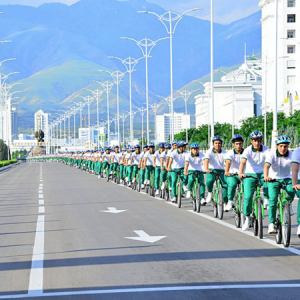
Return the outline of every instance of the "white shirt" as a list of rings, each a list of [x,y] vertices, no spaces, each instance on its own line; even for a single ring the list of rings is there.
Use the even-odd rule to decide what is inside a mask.
[[[157,150],[154,155],[155,159],[155,163],[157,167],[160,167],[160,158],[162,153],[164,153],[164,151],[160,153],[160,152],[161,151]]]
[[[181,153],[178,152],[178,150],[174,150],[170,155],[171,160],[172,159],[171,169],[179,169],[184,168],[185,162],[185,152]]]
[[[273,179],[278,179],[291,178],[291,171],[292,153],[289,149],[287,155],[288,156],[280,156],[278,150],[276,149],[272,149],[267,152],[266,157],[265,163],[269,163],[271,165],[269,171],[269,177]]]
[[[262,151],[253,151],[253,148],[251,144],[250,146],[245,149],[243,153],[242,158],[247,160],[245,169],[245,173],[253,174],[262,173],[263,173],[266,155],[269,150],[269,148],[268,147],[263,145],[262,147]]]
[[[236,149],[232,149],[228,151],[225,156],[225,161],[229,160],[231,161],[230,170],[229,168],[229,173],[239,173],[239,169],[241,160],[243,153],[245,150],[240,154],[239,154],[234,150]]]
[[[119,153],[114,152],[114,154],[113,152],[111,156],[115,159],[114,160],[113,162],[115,163],[119,163],[119,159],[122,155],[123,154]]]
[[[108,162],[109,160],[110,154],[105,153],[103,154],[104,160],[104,162]]]
[[[141,153],[137,154],[135,151],[132,155],[132,164],[134,165],[138,165],[140,160]]]
[[[294,150],[292,154],[292,162],[300,164],[300,148],[298,148]],[[299,167],[298,178],[300,178],[300,169]]]
[[[160,158],[163,158],[163,165],[165,168],[166,164],[166,159],[168,156],[168,155],[171,151],[170,149],[167,153],[166,150],[160,154]]]
[[[146,152],[143,158],[146,159],[146,166],[152,166],[153,164],[153,158],[155,154],[150,154],[150,151],[149,151],[147,152]]]
[[[132,153],[126,152],[125,155],[125,160],[129,159],[128,160],[128,164],[130,162],[131,154]]]
[[[201,152],[200,151],[198,156],[194,156],[190,153],[187,153],[185,156],[185,161],[188,162],[189,162],[188,171],[191,170],[203,171],[202,170],[202,164],[203,158],[206,156]]]
[[[219,153],[215,152],[214,148],[210,148],[206,153],[204,158],[203,160],[209,159],[209,164],[208,168],[211,169],[219,170],[223,170],[225,169],[224,164],[224,160],[226,152],[225,150],[221,149],[221,152]]]

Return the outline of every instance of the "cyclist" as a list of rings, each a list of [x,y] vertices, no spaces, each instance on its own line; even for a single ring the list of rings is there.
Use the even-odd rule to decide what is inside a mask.
[[[119,146],[115,146],[114,149],[115,147],[115,152],[112,152],[110,158],[110,168],[111,174],[114,174],[116,172],[119,162],[119,158],[121,155],[121,153],[119,151]]]
[[[185,164],[184,175],[189,177],[188,178],[188,185],[187,198],[191,198],[191,192],[193,188],[196,177],[197,174],[198,176],[200,186],[201,200],[201,204],[205,204],[205,192],[204,175],[199,173],[202,172],[202,161],[205,156],[203,153],[199,152],[200,147],[198,143],[192,143],[190,148],[191,152],[186,154],[185,157]]]
[[[275,226],[277,207],[278,198],[280,190],[280,183],[278,182],[283,182],[287,184],[286,188],[287,192],[287,198],[291,203],[294,199],[295,193],[292,184],[291,173],[292,151],[289,150],[290,139],[286,135],[282,135],[277,138],[276,143],[276,149],[271,150],[267,152],[264,168],[264,177],[268,187],[269,201],[269,220],[270,222],[268,230],[268,234],[275,234],[277,231]],[[293,214],[292,205],[290,206],[291,214]],[[276,182],[272,181],[276,180]]]
[[[225,158],[225,176],[227,177],[228,193],[228,202],[225,208],[227,212],[231,210],[233,206],[233,200],[235,196],[237,186],[240,181],[238,175],[233,175],[233,176],[230,174],[238,174],[239,172],[239,168],[242,155],[244,151],[243,144],[244,140],[242,135],[238,134],[235,134],[232,139],[233,149],[230,150],[226,153]]]
[[[177,147],[178,140],[174,139],[176,140],[173,140],[172,144],[172,148],[168,153],[166,157],[166,166],[167,168],[165,169],[168,169],[170,157],[171,153],[175,150],[177,150],[178,145]],[[171,174],[172,173],[168,171],[168,179],[170,183],[171,186],[172,179]]]
[[[184,174],[185,157],[184,146],[185,148],[185,143],[184,141],[181,141],[177,142],[177,150],[173,150],[170,155],[167,171],[171,172],[171,188],[172,186],[171,192],[172,196],[171,200],[172,202],[176,202],[176,189],[177,181],[179,174],[177,173],[180,173],[180,177],[184,186],[186,186],[187,182],[187,178]]]
[[[263,186],[263,190],[265,199],[265,205],[269,204],[268,197],[268,193],[267,184],[263,180],[263,176],[264,166],[266,155],[269,150],[270,149],[262,144],[263,135],[260,131],[256,130],[250,134],[251,145],[244,150],[241,161],[239,171],[239,178],[242,179],[244,178],[244,198],[243,213],[246,218],[245,222],[242,228],[244,231],[249,229],[250,223],[250,216],[252,212],[252,207],[253,197],[256,187],[257,180],[253,178],[245,178],[247,175],[252,176],[256,178],[260,181]]]
[[[164,145],[165,151],[161,153],[160,158],[161,174],[161,178],[162,184],[161,189],[162,191],[165,187],[165,182],[167,179],[168,175],[168,171],[166,170],[167,158],[168,155],[171,150],[172,147],[170,143],[167,143]]]
[[[138,143],[135,147],[135,152],[133,152],[131,157],[130,164],[132,167],[132,180],[133,184],[135,182],[137,173],[139,169],[140,155],[141,155],[140,150],[140,146]]]
[[[109,170],[109,166],[110,152],[110,147],[107,147],[105,150],[105,152],[102,157],[102,169],[103,175],[105,175],[105,171],[108,167]]]
[[[292,155],[292,181],[293,187],[296,191],[297,196],[300,198],[300,172],[299,168],[300,160],[300,148],[298,147],[299,148],[295,149]],[[298,238],[300,238],[300,200],[298,200],[297,217],[297,221],[298,225],[297,234]]]
[[[139,166],[138,166],[140,170],[140,176],[141,188],[144,189],[145,185],[144,186],[145,176],[145,168],[143,162],[144,155],[149,151],[149,149],[148,145],[144,145],[143,148],[144,151],[141,153],[140,158]]]
[[[159,150],[156,151],[154,155],[153,162],[153,166],[155,169],[155,188],[156,190],[155,195],[159,195],[160,184],[161,174],[161,168],[160,157],[163,152],[164,152],[165,144],[163,143],[159,143],[158,148],[159,146]]]
[[[120,157],[119,157],[120,173],[120,183],[123,183],[124,182],[124,178],[125,168],[124,162],[126,150],[127,149],[123,147],[121,153]]]
[[[154,169],[153,165],[153,161],[155,152],[155,144],[151,142],[150,144],[149,142],[149,151],[148,151],[144,154],[143,161],[143,166],[145,170],[145,178],[144,185],[149,184],[150,182],[150,177],[151,171],[155,170]]]
[[[220,177],[221,183],[223,190],[223,200],[226,205],[228,201],[227,194],[227,184],[226,180],[224,176],[224,160],[226,151],[222,149],[223,140],[221,136],[217,135],[213,137],[212,143],[213,147],[208,150],[203,160],[204,162],[204,172],[206,172],[206,183],[208,194],[204,205],[212,201],[212,194],[214,182],[216,177],[212,172],[218,173]]]

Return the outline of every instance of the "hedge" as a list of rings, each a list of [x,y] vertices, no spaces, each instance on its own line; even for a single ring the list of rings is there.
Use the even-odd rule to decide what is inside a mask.
[[[14,159],[7,161],[8,160],[4,161],[0,161],[0,168],[3,167],[7,166],[14,163],[18,162],[18,160],[17,159]]]

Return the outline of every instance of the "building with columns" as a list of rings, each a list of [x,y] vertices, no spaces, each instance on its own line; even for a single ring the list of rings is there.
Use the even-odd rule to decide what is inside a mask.
[[[300,101],[298,95],[300,92],[300,0],[278,0],[278,57],[277,55],[279,80],[278,87],[278,112],[284,112],[288,115],[295,110],[300,110]],[[275,70],[276,52],[275,54],[276,44],[276,0],[260,0],[259,6],[262,10],[262,17],[261,21],[262,27],[262,55],[263,79],[262,110],[268,112],[272,111],[275,97],[275,91],[274,86],[276,83]]]
[[[247,61],[245,55],[245,61],[239,68],[223,76],[220,82],[214,82],[214,118],[215,122],[224,123],[235,124],[236,128],[240,126],[243,120],[249,117],[258,116],[262,114],[261,106],[262,104],[262,70],[261,61],[253,55]],[[200,94],[195,97],[196,101],[196,127],[210,123],[211,82],[204,83],[204,94]]]
[[[35,128],[35,132],[41,130],[43,131],[45,136],[44,139],[45,142],[49,142],[49,114],[47,113],[45,113],[41,110],[39,110],[39,111],[35,113],[34,118]]]

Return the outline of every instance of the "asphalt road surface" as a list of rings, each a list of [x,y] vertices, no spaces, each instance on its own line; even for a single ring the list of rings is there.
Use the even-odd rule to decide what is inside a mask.
[[[233,213],[226,213],[222,221],[214,220],[211,206],[204,207],[200,214],[193,213],[191,203],[187,200],[183,200],[183,207],[179,209],[171,204],[113,183],[109,183],[92,175],[59,163],[26,163],[0,175],[0,299],[168,299],[299,299],[300,289],[300,241],[296,235],[296,220],[293,216],[293,222],[291,248],[285,249],[275,244],[275,237],[267,234],[268,218],[265,218],[265,237],[262,241],[253,236],[253,232],[244,233],[235,229]],[[297,200],[294,201],[294,211],[297,206]]]

